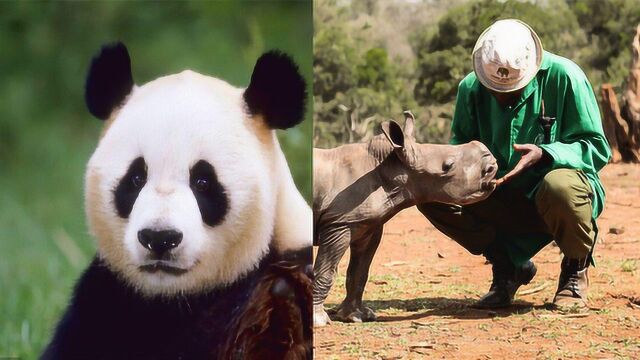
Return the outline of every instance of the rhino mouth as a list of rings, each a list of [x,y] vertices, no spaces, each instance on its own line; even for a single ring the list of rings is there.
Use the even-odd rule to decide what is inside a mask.
[[[495,190],[497,181],[495,178],[495,174],[488,179],[482,181],[480,188],[481,191],[487,191],[491,192],[491,191]]]
[[[488,192],[495,190],[496,186],[496,180],[489,180],[491,181],[483,182],[481,186],[481,191]]]
[[[471,204],[476,202],[481,201],[489,197],[496,188],[496,177],[498,168],[495,162],[488,166],[481,179],[479,188],[468,195],[463,197],[464,200],[459,202],[460,205],[464,205]]]
[[[482,172],[482,177],[480,189],[483,191],[493,191],[496,186],[496,177],[498,169],[497,163],[494,158],[490,163],[486,165]]]

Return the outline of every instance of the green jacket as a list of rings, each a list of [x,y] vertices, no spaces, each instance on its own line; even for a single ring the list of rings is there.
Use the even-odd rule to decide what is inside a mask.
[[[456,106],[452,126],[452,144],[459,144],[478,139],[487,146],[497,160],[499,169],[497,177],[501,177],[516,166],[521,154],[513,150],[513,144],[537,144],[553,158],[551,167],[543,169],[530,169],[513,178],[509,185],[523,190],[529,198],[533,197],[543,176],[552,169],[563,168],[570,168],[582,170],[588,178],[594,194],[592,214],[595,220],[602,212],[605,198],[605,192],[597,172],[608,162],[611,156],[610,148],[604,134],[598,104],[591,86],[582,70],[572,61],[545,51],[541,66],[536,76],[524,89],[520,99],[511,107],[503,108],[479,81],[473,72],[466,76],[459,84]],[[539,120],[541,101],[544,97],[545,116],[555,117],[556,120],[551,130],[551,143],[542,145],[543,133]],[[544,245],[540,244],[530,251],[535,251],[532,256]]]

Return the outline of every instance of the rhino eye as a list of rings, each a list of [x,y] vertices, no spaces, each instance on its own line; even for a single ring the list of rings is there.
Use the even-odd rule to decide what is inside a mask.
[[[442,171],[445,173],[449,172],[453,167],[454,166],[454,162],[453,159],[449,159],[445,161],[444,161],[442,165]]]

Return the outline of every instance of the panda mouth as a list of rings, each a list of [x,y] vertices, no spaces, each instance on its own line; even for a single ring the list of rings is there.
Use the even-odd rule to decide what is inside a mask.
[[[139,266],[140,271],[150,273],[154,273],[161,272],[177,276],[181,275],[189,271],[189,269],[182,268],[174,266],[169,262],[160,260],[152,262]]]

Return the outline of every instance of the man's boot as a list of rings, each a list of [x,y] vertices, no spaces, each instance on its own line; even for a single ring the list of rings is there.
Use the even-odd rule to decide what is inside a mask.
[[[493,280],[489,292],[479,299],[473,306],[477,308],[494,308],[507,307],[511,305],[517,290],[520,286],[528,284],[536,274],[537,270],[533,262],[529,261],[517,268],[511,261],[506,251],[502,246],[495,244],[486,250],[484,255],[492,266]]]
[[[587,300],[587,292],[589,283],[588,274],[589,259],[569,259],[564,256],[561,266],[558,288],[553,301],[553,305],[559,310],[564,311],[578,311],[588,309]]]

